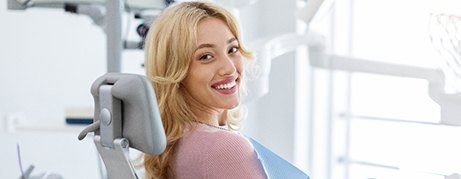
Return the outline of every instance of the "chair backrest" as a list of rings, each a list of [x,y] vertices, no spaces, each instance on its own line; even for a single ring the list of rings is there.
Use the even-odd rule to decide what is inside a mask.
[[[112,73],[108,73],[96,79],[91,88],[91,92],[94,98],[95,108],[93,123],[86,128],[80,133],[78,138],[81,140],[90,132],[95,132],[94,141],[98,151],[106,167],[109,179],[135,179],[139,178],[136,173],[130,159],[129,152],[129,147],[134,148],[144,153],[155,155],[161,154],[165,150],[166,144],[166,138],[159,111],[154,90],[150,82],[143,76],[134,74]]]
[[[151,84],[145,76],[135,74],[113,73],[107,73],[95,80],[91,88],[91,92],[94,98],[95,107],[94,118],[94,122],[100,121],[101,113],[103,104],[105,100],[100,98],[101,87],[107,85],[111,86],[111,96],[121,102],[121,137],[128,139],[130,143],[130,147],[137,149],[145,153],[156,155],[162,153],[166,146],[166,139],[157,103],[155,92]],[[96,135],[100,134],[101,130],[95,130]],[[117,110],[112,113],[116,114]]]

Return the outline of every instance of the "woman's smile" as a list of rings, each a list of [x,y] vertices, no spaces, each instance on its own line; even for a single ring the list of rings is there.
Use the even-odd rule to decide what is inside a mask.
[[[238,90],[238,84],[237,77],[233,77],[226,79],[213,84],[212,87],[213,88],[220,93],[225,94],[233,94],[237,92]]]

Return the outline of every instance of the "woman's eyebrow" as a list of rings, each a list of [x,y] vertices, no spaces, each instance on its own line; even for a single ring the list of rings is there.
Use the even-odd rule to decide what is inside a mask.
[[[234,37],[230,38],[227,42],[228,44],[233,43],[231,42],[238,40]]]
[[[203,48],[213,48],[217,46],[213,44],[202,44],[198,46],[196,50]],[[227,39],[227,44],[230,44],[238,39],[234,38],[236,37],[234,37],[230,38],[228,41]]]
[[[216,46],[217,45],[211,44],[202,44],[198,46],[196,50],[203,48],[212,48]]]

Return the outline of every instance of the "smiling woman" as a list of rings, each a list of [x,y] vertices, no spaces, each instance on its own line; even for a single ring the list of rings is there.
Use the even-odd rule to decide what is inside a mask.
[[[193,56],[190,64],[189,71],[183,82],[185,90],[190,94],[186,96],[191,103],[195,114],[207,123],[217,125],[225,125],[226,116],[219,116],[220,113],[223,114],[223,109],[231,109],[237,106],[240,100],[240,95],[237,91],[239,90],[241,73],[243,69],[242,58],[238,49],[238,42],[227,26],[224,21],[214,17],[208,17],[199,22],[197,30],[197,41],[198,47]],[[211,116],[205,117],[210,114],[219,118],[217,119]]]
[[[162,119],[167,139],[167,147],[164,153],[158,156],[145,155],[144,162],[147,178],[266,178],[265,172],[252,145],[246,138],[235,132],[242,117],[240,107],[244,74],[244,59],[252,58],[252,54],[244,48],[241,40],[237,21],[230,12],[221,7],[209,2],[183,2],[167,8],[155,21],[151,27],[146,40],[146,62],[147,76],[151,80],[156,92]]]

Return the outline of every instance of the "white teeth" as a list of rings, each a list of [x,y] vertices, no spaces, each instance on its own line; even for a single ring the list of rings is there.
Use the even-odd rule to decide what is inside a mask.
[[[215,87],[217,89],[229,89],[235,86],[236,84],[236,82],[234,81],[231,82],[226,84],[217,85],[219,86]]]

